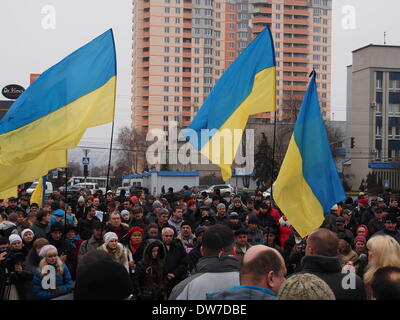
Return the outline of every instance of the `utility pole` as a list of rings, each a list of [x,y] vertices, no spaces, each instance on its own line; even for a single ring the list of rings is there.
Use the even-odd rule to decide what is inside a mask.
[[[384,45],[386,45],[386,39],[387,33],[385,30],[384,35]]]
[[[84,166],[84,176],[85,190],[86,188],[86,181],[88,174],[88,166],[86,163]],[[83,149],[85,156],[86,157],[87,157],[90,151],[89,149]]]

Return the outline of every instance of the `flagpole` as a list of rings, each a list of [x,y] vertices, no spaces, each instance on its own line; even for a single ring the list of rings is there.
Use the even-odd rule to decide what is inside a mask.
[[[113,117],[112,124],[111,137],[110,148],[109,157],[107,175],[106,192],[106,194],[109,188],[109,178],[110,174],[111,158],[112,153],[113,137],[114,131],[115,115],[116,95],[116,84],[115,82],[114,93],[114,98]],[[113,31],[111,30],[113,41],[114,48],[115,66],[115,75],[117,75],[117,68],[116,53],[115,42],[114,38]]]
[[[272,209],[273,201],[273,187],[274,179],[275,161],[275,153],[276,139],[276,135],[277,117],[277,112],[275,109],[274,116],[274,128],[273,141],[273,145],[271,165],[271,206]]]

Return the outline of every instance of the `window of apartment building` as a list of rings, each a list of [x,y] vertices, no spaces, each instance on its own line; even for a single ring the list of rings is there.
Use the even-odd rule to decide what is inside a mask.
[[[314,24],[320,24],[321,22],[321,18],[319,17],[314,17],[313,20]]]
[[[229,16],[230,20],[235,20],[235,14],[230,14]]]
[[[314,26],[313,28],[313,32],[316,33],[320,33],[321,31],[321,27],[318,27]]]
[[[211,88],[209,87],[204,87],[204,91],[203,89],[204,94],[209,94],[207,93],[211,92]]]
[[[198,5],[202,4],[201,3],[201,1],[199,0],[195,0],[195,4]]]
[[[276,29],[280,29],[280,24],[278,22],[275,26]]]
[[[319,36],[314,36],[313,39],[314,42],[321,42],[321,37]]]
[[[195,14],[196,15],[200,15],[201,14],[201,10],[196,8],[195,10],[194,8],[195,12],[194,10]]]
[[[327,80],[327,75],[325,74],[323,74],[322,77],[323,80]]]
[[[199,97],[194,97],[194,103],[199,103]]]
[[[212,74],[212,68],[209,67],[205,67],[204,70],[204,74]]]
[[[212,10],[210,9],[204,9],[204,15],[207,16],[212,16]]]
[[[179,57],[175,57],[175,63],[180,63],[180,58]]]
[[[392,90],[396,90],[400,89],[400,72],[390,72],[389,75],[389,89]]]
[[[235,54],[234,56],[234,52],[230,52],[229,55],[230,58],[234,58]]]
[[[281,10],[281,5],[280,4],[276,4],[276,10]]]
[[[175,18],[175,22],[176,24],[180,24],[180,18],[176,17],[178,18]]]
[[[180,0],[176,0],[176,4],[180,4],[182,2]]]
[[[169,53],[169,47],[164,47],[164,53]]]
[[[199,72],[200,74],[200,69],[198,68],[194,68],[194,72],[198,74]]]
[[[198,58],[194,58],[194,62],[195,64],[199,64],[200,63],[200,59]]]
[[[328,38],[323,37],[325,38],[323,38],[323,43],[328,43]]]
[[[180,91],[180,87],[175,86],[174,91],[177,93],[181,92]]]
[[[170,2],[170,0],[164,0],[165,3],[169,4]]]
[[[179,106],[175,106],[174,108],[174,112],[179,112]]]
[[[167,63],[169,63],[169,57],[164,56],[166,57],[164,57],[164,62]]]
[[[328,29],[327,28],[323,28],[323,32],[324,34],[328,34]]]
[[[164,27],[164,31],[165,33],[169,33],[169,27]]]
[[[168,112],[169,107],[166,105],[164,107],[164,112]]]
[[[235,47],[233,42],[230,42],[229,45],[229,47],[233,49]]]
[[[204,25],[209,26],[213,25],[212,24],[212,19],[204,19]]]
[[[220,74],[220,70],[215,70],[215,75],[219,76]]]
[[[169,67],[168,66],[164,66],[164,73],[169,73]]]
[[[168,116],[163,116],[163,118],[164,122],[168,122]]]
[[[179,102],[180,101],[180,97],[179,96],[175,96],[174,98],[174,102]]]
[[[212,64],[213,59],[211,58],[204,58],[204,64]]]
[[[323,19],[323,24],[326,25],[328,24],[328,20],[327,19]]]
[[[212,45],[212,39],[207,38],[205,39],[204,40],[204,44],[207,45]]]
[[[165,43],[169,43],[169,37],[164,37],[164,41]]]
[[[211,48],[204,48],[204,54],[207,55],[212,55],[213,51]]]
[[[175,32],[176,34],[180,34],[180,28],[175,28]]]
[[[220,47],[220,41],[216,41],[215,44],[216,47]]]
[[[194,79],[194,83],[199,83],[199,78],[195,77]]]
[[[175,53],[180,53],[180,47],[175,47]]]
[[[221,18],[221,14],[218,12],[215,13],[215,18],[220,19]]]
[[[316,51],[320,51],[321,47],[319,46],[313,46],[313,50]]]
[[[276,20],[280,20],[281,19],[281,15],[280,14],[276,14]]]
[[[179,37],[175,37],[175,43],[180,43],[180,39],[181,40]]]
[[[322,60],[323,62],[327,62],[328,61],[328,57],[326,56],[322,56]]]
[[[323,71],[327,71],[328,67],[325,65],[323,65],[322,68]]]
[[[179,76],[175,76],[174,79],[175,83],[179,83],[180,81],[180,77]]]
[[[230,39],[234,39],[235,38],[235,34],[233,33],[229,33],[229,37]]]
[[[180,67],[175,67],[175,73],[179,73],[180,71]]]
[[[278,59],[280,56],[280,52],[276,52],[275,54]]]
[[[200,39],[199,38],[195,38],[195,44],[200,44]]]
[[[323,52],[326,53],[328,52],[328,48],[326,47],[322,47]]]
[[[220,3],[216,3],[216,7],[217,9],[221,9],[221,4]]]
[[[200,23],[200,19],[199,18],[195,18],[194,20],[193,18],[193,22],[195,25],[199,25]]]
[[[176,14],[180,14],[180,8],[175,8],[175,12]]]
[[[169,128],[167,125],[165,126],[163,126],[163,131],[164,131],[168,132]]]
[[[169,87],[168,86],[164,86],[163,89],[164,92],[169,92]]]
[[[319,8],[314,8],[313,10],[313,14],[314,16],[318,16],[321,15],[321,9]]]
[[[194,93],[199,93],[199,87],[194,87]]]
[[[164,21],[165,23],[169,23],[169,17],[164,17]]]
[[[214,34],[215,38],[219,39],[221,36],[221,32],[219,31],[215,31],[214,29]]]
[[[235,10],[235,5],[234,4],[230,4],[230,10]]]
[[[210,36],[212,35],[212,30],[210,29],[205,29],[205,35]]]
[[[164,102],[168,102],[169,101],[169,97],[168,96],[164,96],[163,100],[164,98]]]
[[[281,38],[280,34],[281,35],[280,33],[276,33],[275,36],[276,39],[280,39]]]
[[[165,13],[170,13],[170,8],[169,7],[165,7],[164,10]]]
[[[275,46],[276,48],[280,48],[280,42],[275,42]]]
[[[169,82],[169,77],[168,76],[164,76],[164,82]]]

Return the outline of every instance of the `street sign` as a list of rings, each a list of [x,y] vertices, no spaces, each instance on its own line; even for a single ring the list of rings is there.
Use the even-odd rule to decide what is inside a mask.
[[[85,165],[89,165],[90,163],[90,158],[88,157],[83,157],[82,160],[82,164]]]
[[[384,186],[385,188],[389,188],[389,180],[384,180]]]
[[[52,172],[53,179],[58,179],[58,170],[56,170]]]

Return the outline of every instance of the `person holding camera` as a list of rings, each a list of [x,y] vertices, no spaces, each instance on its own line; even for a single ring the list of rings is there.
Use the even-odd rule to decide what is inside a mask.
[[[39,255],[42,259],[37,270],[36,270],[33,281],[33,293],[36,298],[42,300],[49,300],[69,293],[72,287],[73,283],[70,273],[67,266],[60,258],[56,247],[52,245],[45,245],[40,251]]]

